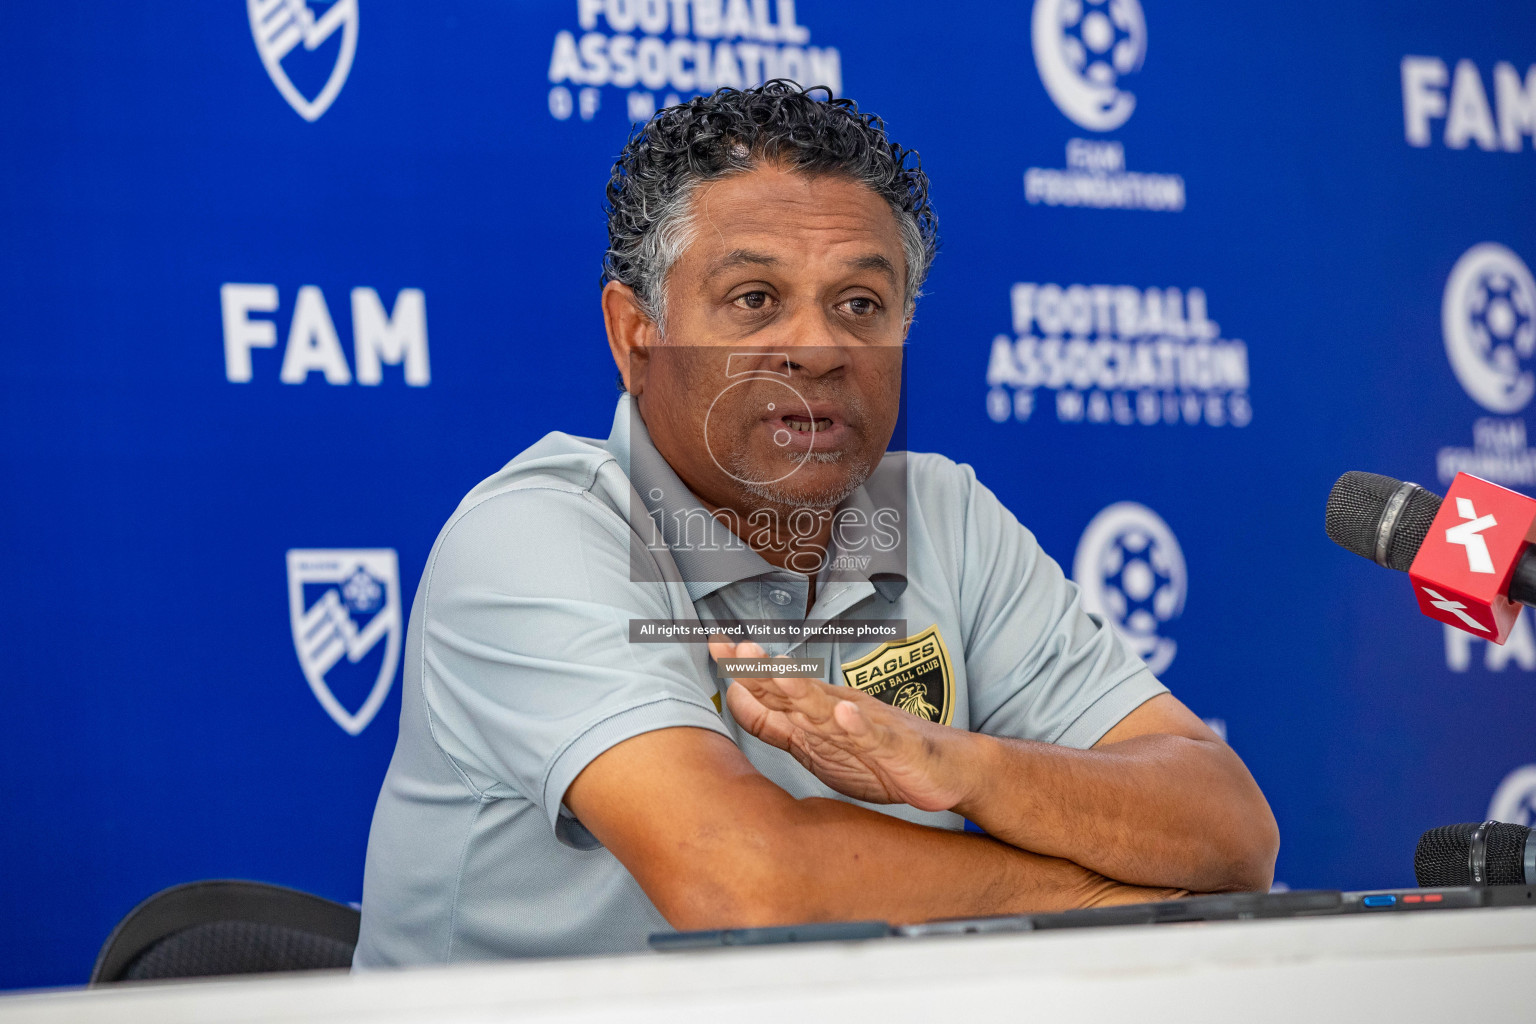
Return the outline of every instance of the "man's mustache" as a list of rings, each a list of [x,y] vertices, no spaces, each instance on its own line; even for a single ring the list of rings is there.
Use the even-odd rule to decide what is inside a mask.
[[[732,413],[745,424],[766,418],[803,415],[807,406],[813,417],[831,416],[848,427],[859,427],[865,420],[864,402],[853,388],[840,386],[804,387],[789,382],[764,381],[763,386],[738,389],[743,393],[729,402]],[[786,403],[784,394],[786,387],[795,393]],[[767,408],[771,403],[774,407],[770,413]]]

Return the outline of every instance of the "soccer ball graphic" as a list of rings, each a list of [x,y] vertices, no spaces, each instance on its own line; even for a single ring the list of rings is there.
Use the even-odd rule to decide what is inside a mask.
[[[1122,78],[1140,69],[1146,53],[1147,37],[1144,16],[1138,0],[1036,0],[1032,14],[1031,43],[1037,70],[1045,89],[1062,113],[1081,127],[1095,131],[1112,131],[1124,123],[1135,109],[1135,96],[1119,87]]]
[[[1473,341],[1491,366],[1511,379],[1519,374],[1522,360],[1530,357],[1536,349],[1536,310],[1532,310],[1532,297],[1519,287],[1512,275],[1497,270],[1480,275],[1472,292],[1467,312]]]
[[[1187,590],[1186,566],[1180,545],[1168,525],[1152,510],[1135,502],[1118,502],[1100,511],[1083,531],[1073,562],[1073,578],[1079,587],[1084,610],[1106,617],[1155,674],[1166,670],[1178,649],[1175,640],[1160,633],[1167,623],[1181,615]]]
[[[1489,819],[1536,828],[1536,763],[1517,767],[1505,777],[1492,798],[1487,815]]]
[[[1521,412],[1536,394],[1536,375],[1527,363],[1536,352],[1536,280],[1520,257],[1502,244],[1487,242],[1472,246],[1457,261],[1447,279],[1442,299],[1442,330],[1447,356],[1458,381],[1471,397],[1489,411],[1506,415]]]
[[[1112,86],[1120,76],[1137,70],[1144,56],[1144,33],[1139,9],[1127,0],[1065,0],[1060,10],[1062,24],[1061,47],[1068,65],[1089,81],[1102,86]]]
[[[1177,586],[1167,552],[1155,545],[1148,534],[1139,529],[1114,537],[1101,556],[1100,571],[1104,584],[1105,610],[1128,632],[1145,635],[1156,634],[1158,623],[1170,618],[1178,602]]]

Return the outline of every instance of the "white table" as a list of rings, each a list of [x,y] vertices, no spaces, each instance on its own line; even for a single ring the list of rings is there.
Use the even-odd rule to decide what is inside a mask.
[[[502,1021],[812,1024],[978,1021],[1293,1022],[1536,1021],[1536,906],[1306,919],[1166,925],[983,936],[725,949],[679,953],[439,967],[354,975],[335,973],[30,993],[0,997],[0,1024],[113,1020],[149,1024],[348,1021],[449,1024]]]

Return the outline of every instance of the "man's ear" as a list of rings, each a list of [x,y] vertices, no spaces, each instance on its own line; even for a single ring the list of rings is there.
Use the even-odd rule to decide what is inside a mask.
[[[650,348],[660,342],[660,333],[656,325],[644,311],[632,287],[617,281],[611,281],[603,289],[601,303],[609,345],[627,392],[637,397],[643,392]]]

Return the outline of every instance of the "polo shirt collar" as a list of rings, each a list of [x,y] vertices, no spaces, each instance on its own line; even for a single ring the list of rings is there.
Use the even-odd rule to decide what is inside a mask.
[[[855,511],[860,514],[852,521],[866,525],[861,529],[845,529],[843,534],[873,540],[874,531],[868,526],[876,521],[877,505],[871,493],[872,487],[889,495],[891,500],[886,509],[897,513],[901,518],[898,524],[899,536],[904,540],[908,532],[906,517],[906,469],[905,452],[887,453],[869,479],[851,494],[839,507],[839,511]],[[893,550],[883,551],[871,545],[870,560],[862,574],[886,601],[894,602],[907,587],[906,552],[904,541]],[[834,543],[829,553],[829,561],[840,555]]]
[[[634,507],[631,514],[647,516],[654,525],[647,530],[653,534],[659,528],[660,538],[670,552],[693,602],[728,585],[761,576],[781,572],[711,515],[686,486],[654,445],[631,395],[625,394],[619,398],[607,447],[625,472],[645,511]]]

